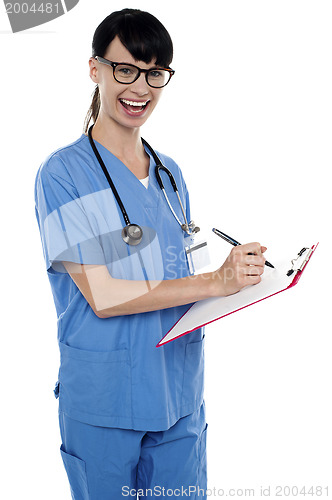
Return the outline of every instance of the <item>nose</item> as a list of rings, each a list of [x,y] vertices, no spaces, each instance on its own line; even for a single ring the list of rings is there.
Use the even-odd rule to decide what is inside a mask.
[[[145,75],[146,74],[142,72],[137,80],[131,84],[131,91],[136,94],[140,96],[143,96],[149,93],[149,87],[146,80]]]

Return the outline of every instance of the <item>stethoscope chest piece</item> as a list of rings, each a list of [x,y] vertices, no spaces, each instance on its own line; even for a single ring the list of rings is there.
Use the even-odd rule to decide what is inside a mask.
[[[127,224],[122,230],[121,236],[122,236],[124,242],[130,245],[134,246],[139,244],[142,240],[143,235],[143,231],[141,227],[139,225],[135,224]]]

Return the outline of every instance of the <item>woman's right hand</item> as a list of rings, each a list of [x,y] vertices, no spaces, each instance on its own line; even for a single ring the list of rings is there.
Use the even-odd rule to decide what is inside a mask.
[[[256,284],[261,281],[261,275],[264,273],[265,259],[263,255],[267,248],[256,242],[234,247],[227,258],[223,265],[212,274],[212,279],[214,283],[214,296],[226,296],[236,293],[246,286]]]

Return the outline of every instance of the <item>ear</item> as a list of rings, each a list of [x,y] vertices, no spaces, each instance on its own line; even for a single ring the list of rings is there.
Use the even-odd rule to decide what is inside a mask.
[[[89,66],[90,70],[89,71],[89,75],[93,82],[98,84],[99,82],[98,75],[97,60],[92,57],[90,57],[89,62]]]

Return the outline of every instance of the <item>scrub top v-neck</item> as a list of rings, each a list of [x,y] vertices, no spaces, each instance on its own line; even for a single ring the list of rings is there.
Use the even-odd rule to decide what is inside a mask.
[[[155,163],[150,154],[149,181],[147,189],[128,168],[107,149],[95,140],[96,146],[123,201],[130,219],[142,227],[144,235],[142,242],[134,248],[124,243],[121,237],[123,219],[113,194],[92,150],[87,136],[83,134],[76,142],[57,150],[46,158],[38,170],[35,187],[36,216],[39,226],[47,271],[53,294],[58,318],[58,339],[60,351],[60,368],[55,392],[59,399],[59,409],[70,417],[93,425],[155,431],[168,429],[180,418],[197,410],[203,402],[204,356],[204,330],[199,329],[160,348],[154,346],[191,305],[187,305],[143,313],[111,317],[104,319],[97,317],[63,266],[62,261],[90,264],[106,265],[112,277],[129,280],[161,280],[181,278],[190,274],[184,248],[189,243],[165,201],[154,174]],[[173,159],[157,152],[163,162],[175,177],[182,202],[190,221],[189,196],[181,171]],[[180,220],[181,213],[177,198],[165,174],[165,185],[168,196]]]
[[[146,177],[141,179],[139,179],[142,184],[143,184],[146,189],[148,188],[149,178],[149,176]]]

